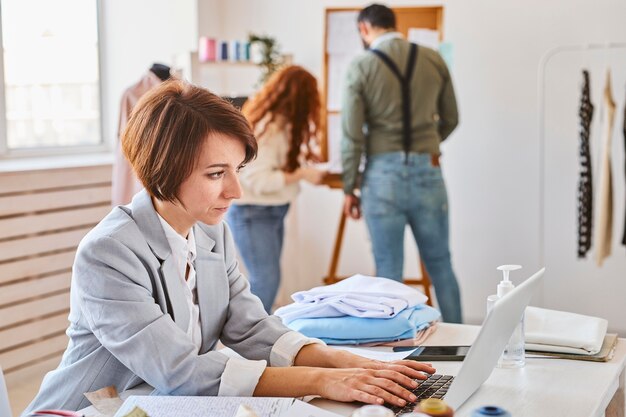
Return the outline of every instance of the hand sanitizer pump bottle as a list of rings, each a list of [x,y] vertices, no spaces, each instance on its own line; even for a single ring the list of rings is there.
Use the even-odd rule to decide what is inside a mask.
[[[503,368],[519,368],[525,366],[525,349],[524,326],[524,318],[523,315],[520,322],[516,327],[499,360],[498,367]],[[514,270],[521,269],[521,265],[500,265],[497,269],[503,272],[503,279],[497,287],[497,294],[488,296],[487,310],[489,311],[495,302],[510,291],[515,287],[509,279],[509,273]]]

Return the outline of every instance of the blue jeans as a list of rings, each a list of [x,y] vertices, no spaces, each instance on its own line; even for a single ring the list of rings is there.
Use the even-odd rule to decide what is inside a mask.
[[[408,164],[405,164],[405,154],[401,152],[392,152],[369,157],[363,179],[362,194],[362,207],[372,243],[377,275],[401,281],[403,276],[404,235],[406,224],[410,226],[426,269],[434,287],[443,321],[461,323],[462,317],[459,286],[452,268],[449,247],[448,203],[446,190],[440,167],[432,166],[430,154],[410,154]]]
[[[226,219],[232,230],[235,243],[245,266],[248,271],[251,292],[260,298],[266,311],[270,314],[280,283],[281,276],[280,267],[280,260],[284,235],[284,220],[290,204],[276,206],[248,205],[233,205],[229,208]]]

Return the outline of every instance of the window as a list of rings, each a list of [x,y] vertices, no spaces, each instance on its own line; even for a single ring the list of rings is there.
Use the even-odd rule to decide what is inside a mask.
[[[0,62],[0,150],[4,155],[51,151],[64,151],[102,145],[98,26],[98,0],[0,0],[1,32],[3,51]]]

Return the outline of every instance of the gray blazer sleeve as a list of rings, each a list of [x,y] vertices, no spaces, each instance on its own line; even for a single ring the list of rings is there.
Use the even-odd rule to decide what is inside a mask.
[[[271,365],[270,354],[274,343],[284,334],[291,331],[285,327],[277,316],[268,316],[259,299],[251,293],[248,281],[238,268],[238,262],[236,257],[232,235],[226,223],[222,223],[224,230],[223,253],[229,284],[229,300],[226,318],[220,338],[223,344],[229,347],[247,359],[258,360],[267,360]],[[216,251],[221,252],[220,242],[216,243]]]

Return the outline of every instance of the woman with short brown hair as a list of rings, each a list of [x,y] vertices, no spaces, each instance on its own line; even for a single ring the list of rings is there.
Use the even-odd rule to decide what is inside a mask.
[[[320,342],[289,330],[274,316],[268,316],[258,298],[251,294],[247,280],[239,271],[231,234],[223,219],[231,203],[242,195],[237,171],[255,155],[256,145],[246,120],[228,103],[205,90],[179,81],[168,81],[143,97],[137,105],[122,138],[124,149],[145,188],[134,197],[131,204],[114,208],[79,244],[73,268],[68,335],[70,340],[59,367],[44,377],[40,391],[24,414],[40,408],[78,410],[90,405],[83,393],[114,385],[121,392],[145,382],[166,395],[286,396],[320,395],[334,400],[400,404],[412,396],[404,387],[415,386],[410,377],[424,379],[421,371],[434,372],[431,367],[411,361],[381,363],[329,348]],[[236,358],[216,350],[218,340],[242,356]],[[344,367],[362,369],[328,369]]]

